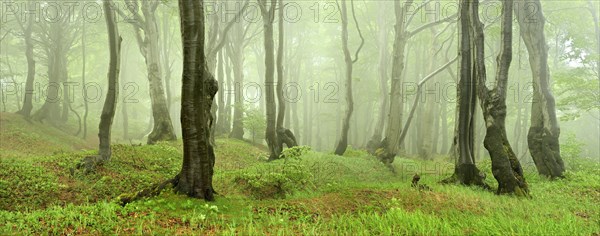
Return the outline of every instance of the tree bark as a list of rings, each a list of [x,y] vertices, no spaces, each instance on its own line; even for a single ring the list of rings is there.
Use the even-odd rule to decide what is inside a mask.
[[[379,1],[379,15],[377,20],[379,27],[378,41],[379,49],[379,86],[381,97],[380,101],[379,116],[372,136],[367,145],[368,152],[374,155],[377,149],[381,145],[381,141],[385,124],[386,114],[389,102],[388,93],[388,65],[389,61],[388,44],[388,30],[385,25],[384,12],[386,6],[384,1]]]
[[[521,35],[529,54],[529,60],[532,73],[533,83],[533,98],[531,111],[531,125],[528,134],[528,141],[529,149],[537,168],[539,174],[552,178],[562,177],[565,170],[564,163],[560,155],[560,146],[559,142],[560,130],[556,116],[555,101],[551,91],[549,70],[548,65],[548,51],[544,31],[545,19],[542,12],[542,7],[539,0],[523,0],[524,4],[516,9],[517,19],[520,27]],[[535,12],[528,12],[532,5]]]
[[[184,151],[184,157],[181,172],[175,177],[174,188],[179,192],[184,193],[191,197],[202,198],[209,201],[214,200],[214,190],[212,184],[212,180],[215,157],[213,147],[210,141],[210,132],[212,123],[211,106],[219,86],[207,69],[204,45],[205,30],[204,23],[204,10],[202,1],[193,1],[179,0],[179,6],[181,18],[181,31],[183,44],[184,64],[182,79],[182,104],[181,117]]]
[[[273,28],[273,21],[276,4],[276,0],[271,0],[269,5],[267,5],[267,0],[258,0],[258,2],[261,12],[263,23],[264,42],[265,54],[265,91],[266,111],[267,125],[265,135],[266,140],[270,153],[269,159],[272,160],[279,158],[282,150],[279,148],[276,127],[276,120],[277,108],[275,103],[274,74],[274,64],[275,66],[274,55]]]
[[[23,30],[26,49],[25,53],[27,60],[27,78],[25,88],[25,94],[22,108],[16,113],[23,115],[27,119],[29,119],[33,108],[32,99],[34,88],[33,89],[35,77],[36,63],[34,59],[34,54],[33,50],[34,48],[32,36],[33,29],[33,25],[35,18],[34,14],[30,14],[25,28],[20,20],[20,17],[17,17],[19,23]]]
[[[145,60],[147,70],[147,74],[149,82],[149,92],[151,100],[153,122],[154,120],[152,132],[148,136],[147,144],[153,144],[159,141],[170,141],[176,139],[167,104],[161,73],[161,62],[159,42],[158,38],[159,36],[158,26],[156,22],[156,10],[160,2],[154,1],[141,1],[139,4],[128,6],[129,16],[116,7],[116,12],[128,19],[135,19],[130,22],[134,30],[136,37],[139,49]],[[141,9],[142,15],[140,15],[139,9]]]
[[[346,91],[346,97],[347,105],[346,112],[341,129],[341,135],[334,153],[337,155],[343,155],[347,148],[348,144],[348,133],[350,126],[350,121],[354,108],[354,103],[352,89],[353,64],[358,60],[358,55],[364,44],[364,40],[354,13],[354,0],[349,0],[351,1],[353,17],[358,31],[361,38],[361,44],[355,53],[355,57],[353,60],[348,47],[348,18],[346,2],[348,0],[341,0],[341,19],[342,31],[341,35],[343,52],[344,53],[345,69]]]
[[[243,89],[244,77],[244,65],[245,61],[244,54],[245,45],[244,40],[245,39],[243,21],[240,21],[234,25],[234,31],[230,36],[230,43],[228,46],[229,57],[233,68],[234,86],[234,92],[233,96],[234,100],[233,113],[233,126],[229,137],[242,140],[244,136],[244,126],[243,122],[244,114],[244,101],[242,87]]]
[[[122,39],[119,34],[118,27],[115,21],[116,18],[111,9],[111,5],[110,0],[104,0],[104,10],[108,34],[110,53],[110,58],[108,76],[108,89],[100,119],[99,128],[99,154],[103,161],[108,161],[111,157],[111,129],[116,109],[118,93],[118,81],[120,70],[121,57],[120,56]]]
[[[82,46],[82,85],[84,85],[85,87],[86,81],[86,51],[85,42],[86,36],[85,19],[83,22],[84,26],[82,28],[82,36],[81,40]],[[84,105],[83,126],[83,131],[82,138],[85,140],[87,137],[87,121],[89,110],[89,106],[87,98],[87,90],[84,89],[84,97],[83,101]]]
[[[283,87],[285,82],[284,73],[283,62],[284,58],[284,44],[285,40],[284,33],[284,9],[283,0],[278,0],[279,7],[278,14],[279,18],[278,27],[278,38],[277,65],[277,82],[276,89],[278,104],[276,124],[278,144],[277,150],[283,151],[283,144],[285,143],[288,148],[292,147],[297,146],[297,142],[295,137],[291,130],[288,129],[283,126],[286,112],[286,102],[283,95]]]
[[[484,141],[484,145],[490,155],[492,162],[492,172],[498,183],[497,194],[515,194],[519,196],[528,196],[528,187],[524,177],[522,168],[508,141],[505,125],[506,111],[506,94],[509,70],[512,57],[512,36],[513,0],[505,0],[502,5],[501,40],[501,51],[497,58],[496,81],[495,87],[491,90],[486,87],[486,81],[483,28],[478,15],[478,2],[470,3],[471,24],[473,31],[472,43],[474,50],[474,74],[477,79],[478,94],[487,129]]]
[[[465,185],[474,185],[486,187],[483,174],[477,167],[475,163],[474,148],[474,132],[475,122],[474,118],[476,103],[476,80],[474,70],[474,65],[476,58],[473,57],[474,54],[472,44],[473,32],[471,28],[472,19],[470,15],[473,10],[471,4],[471,0],[461,0],[459,18],[459,30],[460,34],[459,49],[459,80],[457,88],[457,101],[455,133],[453,148],[453,154],[456,160],[454,175],[442,182],[449,183],[457,183]]]
[[[390,97],[390,107],[388,115],[388,124],[385,132],[386,137],[382,142],[382,149],[377,151],[377,157],[385,164],[391,166],[399,149],[399,141],[402,130],[402,115],[404,108],[403,104],[402,89],[404,66],[406,43],[408,39],[406,32],[406,7],[410,6],[414,1],[409,0],[404,3],[404,7],[399,1],[395,1],[395,14],[396,18],[395,29],[395,37],[394,41],[391,84]]]

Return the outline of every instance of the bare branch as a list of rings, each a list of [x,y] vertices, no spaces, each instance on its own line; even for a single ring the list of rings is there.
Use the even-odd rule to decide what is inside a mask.
[[[249,1],[247,0],[243,7],[240,10],[235,16],[226,26],[221,35],[219,43],[213,48],[209,51],[208,56],[208,58],[212,58],[217,55],[216,54],[218,51],[222,49],[226,41],[226,36],[228,32],[231,28],[235,22],[239,21],[239,19],[241,15],[246,9],[249,4]]]
[[[349,0],[351,1],[351,5],[353,18],[354,19],[357,30],[361,39],[361,43],[359,47],[355,53],[355,57],[352,63],[355,63],[358,59],[359,54],[364,45],[365,41],[364,37],[363,36],[359,25],[356,17],[354,4],[354,0]]]
[[[454,14],[450,16],[445,18],[438,21],[431,22],[420,27],[412,31],[409,31],[407,34],[409,39],[410,38],[414,36],[424,30],[431,27],[438,25],[442,23],[454,21],[455,17],[456,19],[457,14]]]

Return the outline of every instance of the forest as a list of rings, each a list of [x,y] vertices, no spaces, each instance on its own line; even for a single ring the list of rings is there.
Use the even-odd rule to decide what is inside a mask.
[[[600,2],[596,0],[211,0],[103,0],[89,1],[3,0],[0,6],[0,235],[438,235],[600,235]]]

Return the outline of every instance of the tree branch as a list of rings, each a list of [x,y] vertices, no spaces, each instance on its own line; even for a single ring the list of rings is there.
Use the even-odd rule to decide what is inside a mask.
[[[364,45],[365,41],[364,37],[363,36],[359,25],[356,17],[354,4],[354,0],[349,0],[351,1],[351,5],[353,18],[354,19],[357,30],[361,39],[361,43],[359,47],[355,53],[355,57],[352,63],[355,63],[358,59],[359,54]]]
[[[241,15],[246,9],[249,4],[249,1],[247,0],[243,7],[240,10],[235,16],[226,26],[221,35],[219,43],[213,48],[209,51],[208,56],[208,58],[213,58],[219,50],[221,50],[225,44],[226,40],[226,36],[229,30],[230,30],[234,23],[238,21]]]
[[[407,34],[409,39],[410,38],[414,36],[424,30],[431,27],[438,25],[442,23],[449,22],[453,21],[454,18],[456,18],[457,14],[454,14],[450,16],[445,18],[438,21],[431,22],[420,27],[412,31],[409,31]]]

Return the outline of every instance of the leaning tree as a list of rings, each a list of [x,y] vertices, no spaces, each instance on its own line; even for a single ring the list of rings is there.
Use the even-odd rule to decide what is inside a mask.
[[[529,54],[529,60],[532,73],[533,94],[533,98],[531,106],[531,124],[527,138],[530,153],[531,153],[539,174],[552,178],[562,177],[565,170],[564,164],[560,154],[560,147],[559,142],[560,130],[556,114],[555,101],[551,91],[549,67],[548,66],[548,51],[544,31],[545,19],[542,12],[541,4],[539,0],[526,0],[518,2],[524,3],[515,9],[520,29],[521,35]]]

